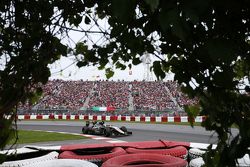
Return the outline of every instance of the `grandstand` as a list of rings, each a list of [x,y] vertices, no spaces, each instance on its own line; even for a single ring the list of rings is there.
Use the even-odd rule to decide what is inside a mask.
[[[192,104],[197,102],[196,100],[190,99],[180,91],[180,87],[176,82],[172,81],[162,82],[164,81],[134,81],[130,82],[124,81],[81,81],[83,80],[75,81],[67,81],[56,79],[58,80],[50,80],[47,84],[43,86],[43,95],[36,104],[31,105],[31,103],[27,102],[18,106],[18,113],[39,114],[51,113],[58,114],[91,114],[120,115],[157,115],[155,116],[164,115],[183,115],[183,106],[187,104]]]

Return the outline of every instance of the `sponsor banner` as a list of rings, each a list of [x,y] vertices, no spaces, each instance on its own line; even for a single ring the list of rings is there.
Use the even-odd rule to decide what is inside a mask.
[[[89,115],[89,120],[93,120],[93,115]]]
[[[43,118],[41,119],[49,119],[49,115],[43,115]]]
[[[24,119],[24,115],[18,115],[18,119],[24,120],[22,119]]]
[[[156,117],[155,120],[157,122],[162,122],[162,117]]]
[[[30,119],[37,119],[37,115],[30,115]]]
[[[126,120],[125,118],[126,121],[131,121],[131,117],[130,116],[126,116]]]
[[[106,121],[110,121],[110,116],[106,116]]]
[[[136,122],[140,122],[140,117],[138,116],[136,116],[135,119]]]
[[[102,120],[102,116],[100,115],[98,115],[97,118],[98,121]]]
[[[181,122],[188,122],[188,117],[181,117]]]
[[[99,111],[107,111],[107,107],[99,107]]]
[[[195,118],[195,122],[202,122],[202,116],[198,116]]]
[[[174,117],[166,117],[168,118],[168,122],[174,122]]]
[[[150,117],[145,117],[145,122],[150,122],[151,118],[150,120]]]
[[[84,120],[84,115],[80,115],[79,118],[79,120]]]

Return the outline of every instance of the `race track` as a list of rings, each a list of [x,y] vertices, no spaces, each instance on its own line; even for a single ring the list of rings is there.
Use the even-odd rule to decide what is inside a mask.
[[[200,143],[208,143],[215,144],[217,140],[215,133],[209,131],[205,131],[205,129],[201,127],[197,126],[193,128],[189,126],[174,125],[158,124],[152,124],[144,123],[146,124],[138,123],[114,122],[107,122],[107,124],[111,124],[119,127],[126,126],[128,130],[133,132],[133,136],[118,137],[110,139],[112,140],[124,142],[137,141],[144,141],[164,139],[164,140],[179,141],[191,142]],[[77,133],[81,133],[81,129],[85,122],[75,121],[18,121],[18,129],[33,130],[40,130],[51,131],[62,132]],[[87,141],[92,143],[99,142],[103,142],[99,140],[92,141],[92,139]],[[232,130],[233,135],[237,135],[237,129]]]

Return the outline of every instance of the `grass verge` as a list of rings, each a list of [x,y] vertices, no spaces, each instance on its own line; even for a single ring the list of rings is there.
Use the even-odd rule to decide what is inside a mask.
[[[71,140],[75,140],[86,139],[86,137],[78,135],[66,134],[59,133],[55,132],[35,131],[22,130],[18,130],[18,137],[17,144],[31,143],[42,142],[58,141]],[[8,143],[10,144],[14,143],[15,139],[15,138]]]

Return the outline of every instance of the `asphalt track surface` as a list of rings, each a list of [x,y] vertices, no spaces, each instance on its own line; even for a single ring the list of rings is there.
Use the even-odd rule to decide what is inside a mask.
[[[217,144],[217,135],[211,131],[207,131],[203,128],[199,126],[191,127],[192,126],[176,125],[159,124],[139,123],[113,122],[108,122],[105,124],[111,124],[119,127],[123,126],[127,127],[128,130],[133,132],[133,135],[129,136],[122,136],[109,138],[109,141],[118,142],[146,141],[163,139],[162,140],[178,141],[200,143],[204,143]],[[39,130],[60,132],[77,133],[81,133],[81,129],[85,122],[75,121],[18,121],[18,129],[27,130]],[[60,145],[64,144],[85,143],[100,143],[107,142],[107,140],[94,140],[93,138],[89,138],[89,139],[73,141],[67,141],[42,143],[38,143],[38,145]],[[234,137],[238,133],[237,129],[232,129],[232,133]]]

